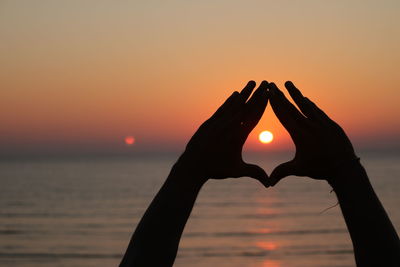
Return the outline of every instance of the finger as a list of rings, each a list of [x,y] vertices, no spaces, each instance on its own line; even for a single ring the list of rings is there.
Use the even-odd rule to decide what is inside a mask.
[[[226,108],[224,110],[222,116],[225,117],[229,117],[233,115],[239,111],[243,106],[248,98],[255,87],[255,85],[256,85],[254,81],[249,81],[240,94],[239,92],[239,97],[237,97],[232,100],[232,104],[231,104]]]
[[[279,120],[282,124],[288,131],[292,138],[295,136],[299,129],[299,128],[304,121],[304,117],[297,109],[285,96],[278,88],[274,83],[269,83],[270,95],[270,102],[274,112]]]
[[[225,114],[222,116],[231,116],[241,109],[239,108],[245,103],[247,99],[251,94],[256,85],[257,84],[253,81],[249,81],[239,94],[239,97],[234,98],[231,103],[227,108],[225,108],[223,112]]]
[[[224,113],[236,102],[240,95],[240,93],[236,91],[230,96],[229,96],[226,100],[217,110],[211,117],[210,119],[213,119],[219,117]]]
[[[256,85],[256,82],[255,82],[251,80],[252,81],[249,81],[245,87],[244,87],[240,93],[240,94],[244,101],[246,101],[250,96],[252,92]]]
[[[309,99],[310,98],[305,97],[305,100],[313,111],[316,117],[327,122],[333,123],[336,124],[327,114],[323,111],[313,102]]]
[[[215,132],[216,128],[221,128],[221,125],[226,125],[227,120],[223,118],[225,117],[224,116],[231,107],[237,103],[242,101],[239,92],[235,91],[226,100],[211,117],[202,124],[195,133],[190,141],[189,140],[188,147],[194,139],[195,140],[198,135],[204,135],[207,131],[208,133],[212,127]],[[238,115],[233,118],[237,120],[240,115],[241,114],[236,114]],[[227,122],[232,121],[232,117],[231,119]]]
[[[301,91],[290,81],[285,82],[285,86],[289,93],[292,98],[301,111],[306,117],[311,118],[315,118],[316,116],[314,109],[312,108],[307,100],[302,94]]]
[[[238,127],[243,120],[243,106],[253,90],[255,86],[256,85],[254,81],[249,81],[237,98],[233,99],[231,104],[226,108],[222,111],[219,122],[222,129],[225,129],[226,127],[231,128]]]
[[[288,161],[290,162],[283,163],[276,167],[271,173],[269,181],[271,186],[275,186],[281,179],[286,177],[290,175],[294,175],[296,171],[293,161]]]
[[[218,128],[224,131],[227,131],[228,134],[232,134],[236,136],[238,136],[238,129],[241,125],[241,123],[243,120],[244,114],[243,110],[239,109],[236,113],[232,113],[229,117],[224,117],[224,120],[220,120],[219,122],[219,126]]]
[[[256,84],[254,81],[249,81],[245,87],[244,87],[240,93],[236,92],[232,94],[232,96],[228,98],[226,102],[222,105],[212,117],[212,118],[216,118],[221,129],[225,129],[227,127],[235,127],[239,125],[243,117],[243,113],[241,107],[245,103],[247,99],[251,94]]]
[[[267,94],[268,88],[268,82],[264,80],[261,83],[250,99],[248,100],[246,104],[247,104],[250,106],[251,106],[258,102]]]
[[[246,104],[245,107],[243,122],[243,137],[246,139],[249,134],[254,128],[258,123],[262,116],[266,108],[268,102],[268,98],[269,98],[267,89],[268,89],[268,81],[263,81],[253,95]]]
[[[268,176],[264,170],[260,167],[257,165],[252,164],[244,163],[242,167],[241,166],[241,171],[240,176],[245,176],[253,178],[257,180],[261,183],[267,188],[271,185],[270,184],[268,180]]]

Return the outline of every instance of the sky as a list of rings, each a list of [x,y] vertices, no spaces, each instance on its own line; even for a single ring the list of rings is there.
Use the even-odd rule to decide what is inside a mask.
[[[84,152],[104,153],[119,152],[183,150],[186,143],[201,123],[208,118],[233,91],[241,89],[248,80],[276,82],[281,88],[286,80],[291,80],[311,99],[343,127],[357,148],[400,148],[399,66],[400,62],[400,1],[252,1],[225,1],[221,0],[185,1],[10,1],[0,0],[0,154]],[[284,150],[293,148],[292,141],[269,107],[246,143],[246,150]],[[269,144],[261,144],[257,137],[262,130],[270,130],[276,138]],[[128,147],[124,142],[125,136],[133,136],[136,143]]]

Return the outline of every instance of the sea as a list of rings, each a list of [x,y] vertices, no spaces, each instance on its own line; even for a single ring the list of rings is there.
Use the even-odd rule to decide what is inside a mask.
[[[31,157],[4,159],[0,160],[0,266],[52,267],[57,266],[118,266],[136,225],[164,181],[177,157],[176,154],[154,154],[142,156],[73,156]],[[201,191],[185,229],[174,266],[212,267],[295,267],[299,266],[316,267],[342,267],[355,266],[352,245],[335,194],[326,182],[292,176],[283,180],[275,187],[266,189],[256,180],[249,178],[236,178],[208,181]],[[400,231],[400,155],[395,153],[365,152],[360,155],[372,183],[396,229]],[[283,153],[275,155],[246,153],[245,160],[262,166],[268,173],[279,163],[290,159],[290,155]]]

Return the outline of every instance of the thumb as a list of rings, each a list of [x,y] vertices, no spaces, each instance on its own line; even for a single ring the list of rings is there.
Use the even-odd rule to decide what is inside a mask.
[[[275,168],[272,172],[270,176],[270,182],[271,186],[275,186],[281,179],[286,177],[290,175],[294,175],[295,173],[295,166],[293,161],[289,161],[281,164]]]
[[[268,180],[268,176],[264,170],[265,169],[263,169],[257,165],[252,164],[244,163],[241,169],[241,176],[247,176],[256,179],[262,183],[266,188],[270,186],[270,184]]]

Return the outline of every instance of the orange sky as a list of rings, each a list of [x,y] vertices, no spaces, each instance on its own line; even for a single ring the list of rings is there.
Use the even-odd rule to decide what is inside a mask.
[[[194,131],[224,100],[234,90],[239,90],[249,79],[274,81],[279,85],[290,79],[345,129],[357,147],[399,146],[400,122],[399,118],[400,82],[399,68],[400,60],[400,1],[195,1],[100,1],[50,1],[1,1],[0,7],[0,150],[4,153],[34,151],[61,151],[65,149],[107,151],[171,149],[180,150]],[[265,115],[245,145],[251,150],[286,149],[292,146],[288,135],[268,107]],[[263,130],[271,130],[276,138],[271,144],[263,145],[257,141],[257,134]],[[127,135],[135,136],[136,144],[126,148],[122,142]]]

